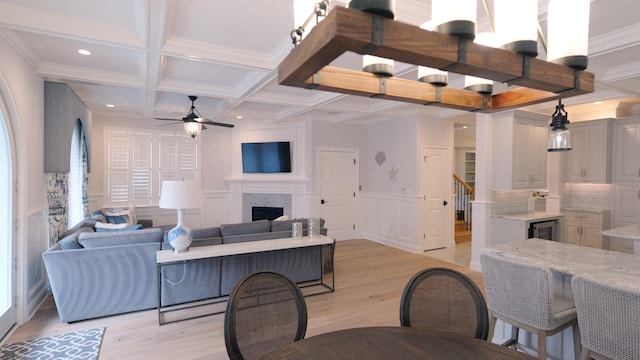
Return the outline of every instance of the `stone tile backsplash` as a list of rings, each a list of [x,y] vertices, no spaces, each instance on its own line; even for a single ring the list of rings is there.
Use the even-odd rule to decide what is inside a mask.
[[[613,185],[609,184],[593,184],[571,183],[565,183],[563,207],[597,209],[611,209],[613,206]]]
[[[529,200],[531,197],[532,192],[529,190],[524,190],[520,191],[492,191],[493,205],[493,215],[525,213],[528,212],[529,206]]]

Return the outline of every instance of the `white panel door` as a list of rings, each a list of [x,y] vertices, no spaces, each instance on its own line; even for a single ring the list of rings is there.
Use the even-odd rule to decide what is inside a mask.
[[[319,196],[319,216],[325,219],[328,235],[339,240],[354,238],[356,233],[357,209],[358,176],[357,151],[353,149],[320,149],[318,162],[319,166],[318,182]]]
[[[423,251],[446,247],[447,241],[449,231],[448,227],[453,216],[448,203],[450,199],[452,178],[452,165],[449,159],[449,150],[442,148],[432,148],[428,147],[424,149],[422,177],[422,187],[424,204],[423,207],[423,218],[422,225],[424,234]]]

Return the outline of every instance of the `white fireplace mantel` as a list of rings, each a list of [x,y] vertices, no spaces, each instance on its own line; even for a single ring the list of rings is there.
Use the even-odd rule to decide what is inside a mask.
[[[225,179],[225,182],[230,186],[232,214],[234,220],[239,222],[244,220],[243,211],[243,194],[290,194],[292,201],[292,217],[304,217],[309,215],[309,193],[308,188],[310,184],[310,180],[301,178],[279,177],[257,176],[256,177],[236,179]]]

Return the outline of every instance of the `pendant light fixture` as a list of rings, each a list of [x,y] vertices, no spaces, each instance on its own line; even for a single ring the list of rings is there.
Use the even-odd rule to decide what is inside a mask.
[[[570,133],[566,126],[569,122],[568,117],[568,113],[565,111],[564,106],[559,98],[555,111],[552,115],[551,130],[549,131],[548,144],[548,152],[571,151]]]
[[[394,19],[395,15],[394,16],[396,5],[394,0],[351,0],[348,5],[348,7],[364,11],[378,15],[380,15],[387,18]]]
[[[590,0],[550,0],[548,6],[548,25],[547,32],[548,42],[547,61],[582,70],[586,69],[588,64],[588,40],[590,5]]]
[[[202,123],[195,121],[186,121],[188,122],[184,122],[183,126],[186,133],[188,135],[192,138],[194,138],[200,134],[202,130]]]
[[[488,95],[492,94],[493,90],[493,80],[467,75],[465,75],[465,83],[464,90],[474,91],[483,94]],[[484,32],[477,34],[477,35],[474,41],[476,43],[487,46],[496,47],[496,39],[494,34],[490,32]]]
[[[477,4],[476,0],[433,0],[431,5],[432,15],[431,20],[433,21],[435,30],[439,32],[464,38],[471,40],[475,39],[477,10]]]
[[[393,60],[375,56],[371,55],[363,55],[363,71],[371,73],[382,76],[388,76],[390,77],[394,75],[394,62]]]
[[[418,66],[418,81],[432,84],[438,86],[448,86],[448,72],[444,71],[434,68],[422,66]],[[433,31],[433,21],[427,21],[420,26],[420,28],[431,31]]]
[[[538,13],[538,0],[494,0],[494,16],[496,40],[498,45],[502,48],[507,50],[517,52],[529,56],[536,57],[538,53],[537,41]]]

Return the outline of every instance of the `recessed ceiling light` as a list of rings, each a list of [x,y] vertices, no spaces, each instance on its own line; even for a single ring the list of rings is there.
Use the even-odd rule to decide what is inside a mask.
[[[463,125],[463,129],[467,129],[469,127],[465,125],[464,127]]]
[[[240,115],[237,115],[236,118],[237,119],[241,119],[244,118]]]
[[[78,53],[82,55],[91,55],[91,52],[89,50],[81,49],[77,51],[79,52]]]
[[[107,107],[112,108],[116,106],[112,104],[106,104]]]
[[[602,101],[596,101],[592,103],[595,104],[597,105],[602,103]]]

